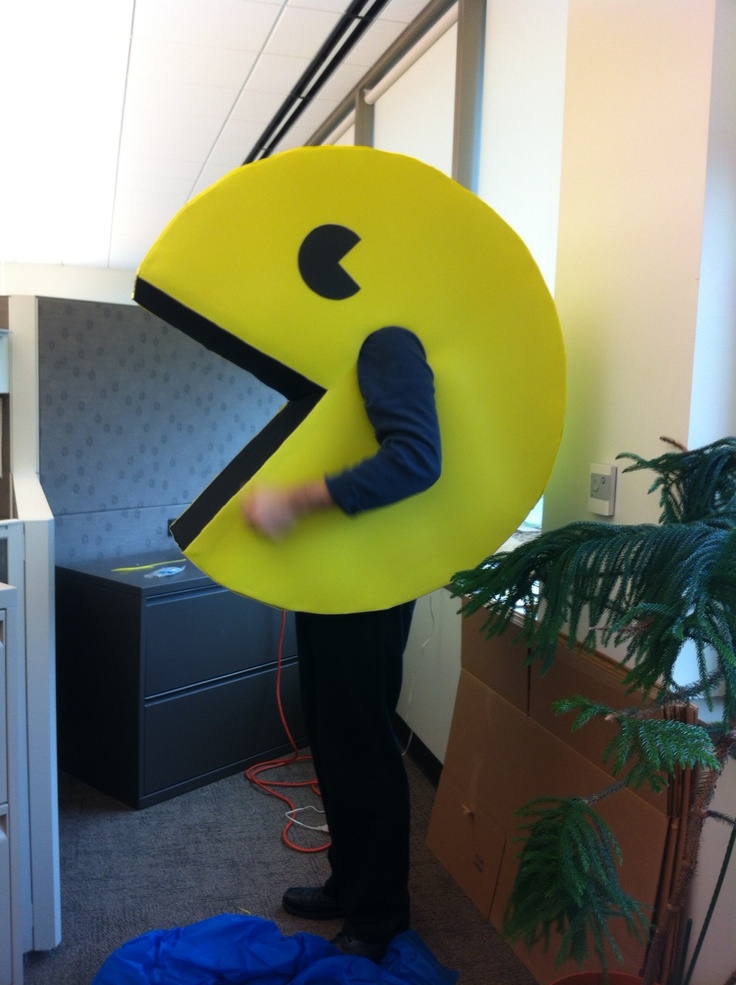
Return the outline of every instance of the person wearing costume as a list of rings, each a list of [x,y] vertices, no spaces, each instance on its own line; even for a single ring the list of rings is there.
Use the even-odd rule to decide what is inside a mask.
[[[284,893],[283,904],[288,913],[310,919],[344,919],[343,929],[333,941],[341,952],[380,960],[390,939],[409,928],[410,904],[408,887],[410,816],[409,791],[402,756],[392,725],[401,687],[402,663],[414,606],[414,600],[383,610],[337,614],[295,613],[301,694],[306,728],[331,838],[328,854],[331,873],[323,887],[293,887]],[[426,490],[440,477],[441,445],[434,395],[434,377],[418,337],[403,327],[385,327],[371,334],[363,343],[358,361],[358,384],[379,447],[374,455],[342,472],[286,489],[256,488],[243,500],[243,516],[261,535],[281,539],[306,515],[323,509],[339,509],[350,516],[386,506]]]

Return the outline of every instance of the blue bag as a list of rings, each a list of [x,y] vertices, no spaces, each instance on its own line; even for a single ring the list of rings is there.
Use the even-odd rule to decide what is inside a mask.
[[[440,965],[415,931],[408,931],[393,939],[381,963],[342,954],[324,938],[306,932],[284,937],[272,921],[247,915],[225,914],[184,927],[150,931],[126,943],[109,956],[93,980],[92,985],[455,985],[459,974]]]

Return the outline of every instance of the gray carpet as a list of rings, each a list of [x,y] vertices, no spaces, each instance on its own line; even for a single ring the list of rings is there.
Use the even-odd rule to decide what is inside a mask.
[[[286,847],[281,840],[284,805],[251,786],[241,773],[144,810],[135,811],[67,776],[60,776],[60,821],[63,942],[55,951],[27,955],[24,985],[88,985],[108,954],[128,940],[151,929],[185,925],[225,912],[245,912],[274,920],[285,935],[304,930],[332,938],[339,928],[338,923],[307,923],[288,916],[280,907],[281,892],[289,885],[320,884],[328,874],[325,853],[301,853]],[[412,884],[413,926],[441,963],[460,972],[461,985],[536,985],[532,977],[426,848],[425,839],[435,788],[411,760],[407,761],[413,804]],[[308,847],[324,836],[300,827],[291,831],[299,846]],[[299,806],[310,804],[310,795],[299,789],[294,797]],[[311,824],[311,815],[302,815]]]

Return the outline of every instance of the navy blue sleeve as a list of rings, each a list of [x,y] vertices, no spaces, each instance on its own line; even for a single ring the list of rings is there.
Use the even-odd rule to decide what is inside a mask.
[[[367,415],[374,429],[380,447],[374,455],[336,475],[326,477],[327,486],[335,503],[349,515],[393,503],[425,490],[436,482],[441,473],[441,440],[435,402],[434,378],[419,338],[405,328],[385,327],[371,334],[363,343],[358,362],[358,380]]]

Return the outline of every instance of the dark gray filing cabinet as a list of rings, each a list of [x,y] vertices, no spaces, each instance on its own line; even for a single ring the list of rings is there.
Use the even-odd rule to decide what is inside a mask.
[[[216,584],[191,563],[173,554],[167,566],[185,569],[167,577],[154,577],[149,566],[162,556],[126,558],[56,568],[58,750],[60,769],[135,808],[145,807],[230,774],[259,761],[288,752],[291,747],[277,707],[277,660],[282,615],[281,611],[233,593]],[[285,719],[296,742],[302,744],[304,732],[299,696],[293,616],[286,617],[280,690]]]

